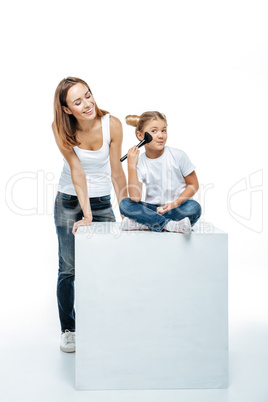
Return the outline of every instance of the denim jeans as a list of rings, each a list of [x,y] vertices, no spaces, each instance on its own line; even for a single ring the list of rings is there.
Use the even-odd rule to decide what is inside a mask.
[[[178,221],[186,217],[189,218],[192,226],[195,224],[201,215],[201,208],[200,204],[196,201],[191,199],[182,202],[180,206],[172,209],[161,215],[157,213],[157,206],[155,205],[144,202],[135,202],[128,198],[124,198],[120,203],[119,207],[121,214],[141,224],[148,226],[148,228],[154,231],[161,232],[169,221],[172,220]]]
[[[59,254],[59,264],[57,288],[57,299],[62,333],[66,330],[75,331],[74,289],[75,269],[74,242],[74,236],[72,233],[73,224],[77,221],[83,219],[83,213],[79,202],[77,196],[67,194],[58,192],[55,200],[54,217],[58,239]],[[105,196],[90,198],[90,202],[93,218],[93,222],[115,222],[115,218],[110,201],[110,195]]]

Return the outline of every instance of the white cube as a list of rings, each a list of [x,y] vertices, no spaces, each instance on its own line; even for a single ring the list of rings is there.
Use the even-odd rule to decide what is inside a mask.
[[[140,231],[122,232],[119,223],[94,223],[89,227],[80,228],[75,236],[76,294],[76,388],[82,390],[212,388],[226,388],[228,384],[228,242],[227,234],[214,227],[200,227],[190,235],[164,232]]]

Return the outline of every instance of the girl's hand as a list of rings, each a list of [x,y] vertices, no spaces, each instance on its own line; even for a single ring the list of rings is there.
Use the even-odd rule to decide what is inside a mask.
[[[78,221],[74,223],[72,233],[75,234],[78,228],[82,226],[90,226],[91,223],[93,218],[92,219],[92,215],[90,215],[90,216]]]
[[[137,146],[133,146],[135,147],[130,148],[127,155],[128,162],[128,166],[131,167],[136,168],[137,165],[140,152]]]
[[[171,202],[173,203],[168,203],[163,206],[162,209],[161,208],[158,212],[159,214],[163,214],[172,209],[176,207],[177,206],[175,202]]]

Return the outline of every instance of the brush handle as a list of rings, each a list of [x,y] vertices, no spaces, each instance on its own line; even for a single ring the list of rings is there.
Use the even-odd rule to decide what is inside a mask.
[[[120,158],[121,163],[122,162],[127,158],[127,154],[125,155],[124,156]]]
[[[147,141],[143,140],[136,146],[139,148],[146,143],[146,142]],[[120,161],[122,162],[127,158],[127,154],[125,155],[122,157],[121,157]]]
[[[145,144],[145,143],[149,143],[152,139],[151,135],[149,133],[145,132],[145,138],[136,146],[139,148]],[[122,162],[127,158],[127,154],[125,155],[124,156],[120,158],[121,163]]]

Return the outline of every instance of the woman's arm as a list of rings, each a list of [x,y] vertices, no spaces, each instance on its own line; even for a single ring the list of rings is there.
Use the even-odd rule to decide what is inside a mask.
[[[172,202],[173,203],[168,203],[164,205],[162,210],[158,212],[162,214],[169,210],[181,205],[182,202],[187,200],[191,198],[198,191],[199,187],[199,185],[196,173],[193,170],[193,172],[188,175],[188,176],[184,177],[187,186],[185,189],[179,197],[179,198]]]
[[[128,188],[129,196],[131,200],[136,202],[140,202],[142,197],[142,183],[139,182],[137,172],[137,165],[140,152],[136,145],[128,151]]]
[[[68,163],[70,167],[72,181],[80,204],[85,218],[74,223],[73,229],[72,233],[75,234],[79,226],[85,226],[89,225],[92,221],[92,214],[89,199],[85,173],[82,167],[78,158],[73,149],[67,150],[57,143],[57,139],[56,142],[60,151]],[[53,122],[52,128],[56,139],[55,131],[56,129]]]
[[[119,119],[113,116],[110,116],[110,135],[111,139],[110,148],[110,157],[111,173],[111,177],[114,189],[116,194],[118,206],[122,199],[127,197],[127,186],[125,174],[122,167],[122,163],[120,162],[121,154],[121,149],[123,137],[122,125]]]

